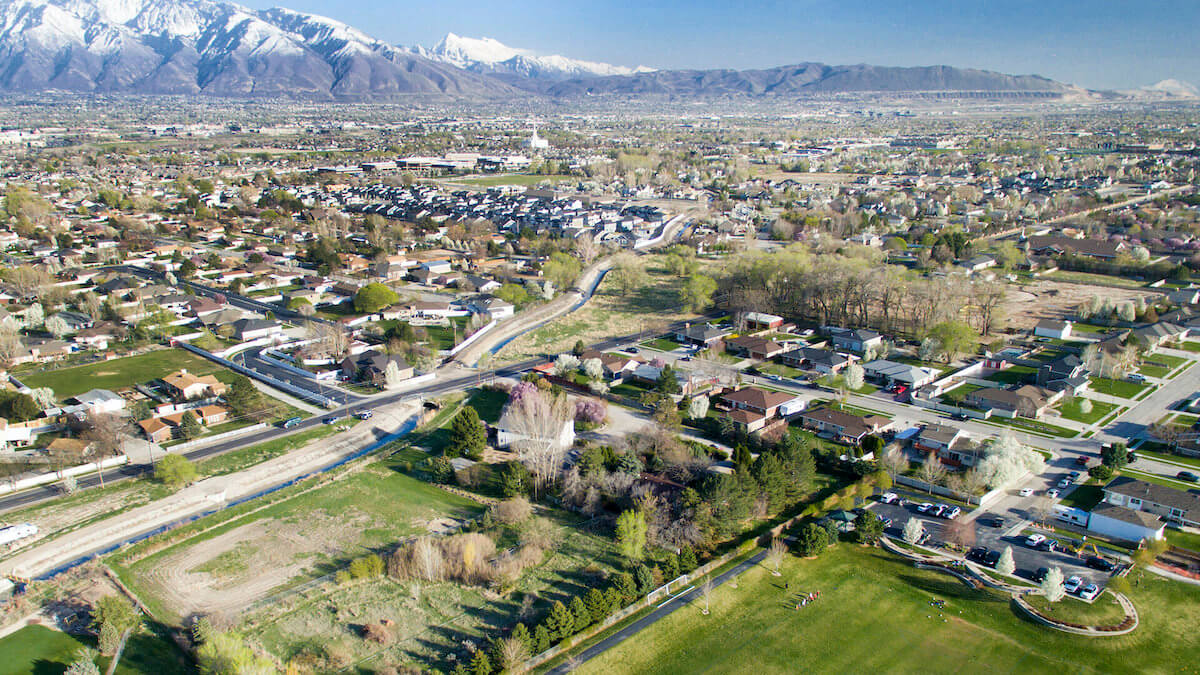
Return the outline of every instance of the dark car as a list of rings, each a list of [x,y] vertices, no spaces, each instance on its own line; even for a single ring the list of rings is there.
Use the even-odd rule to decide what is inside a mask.
[[[1192,472],[1188,471],[1182,471],[1177,473],[1176,477],[1181,480],[1194,483],[1200,482],[1200,476]]]
[[[1110,572],[1116,569],[1116,565],[1108,560],[1098,556],[1092,556],[1087,558],[1086,565],[1090,568],[1105,572]]]
[[[1040,550],[1050,552],[1056,552],[1061,550],[1061,547],[1058,541],[1053,539],[1046,539],[1038,544],[1037,547]]]
[[[984,556],[983,564],[988,567],[995,568],[1003,554],[999,551],[990,551]]]
[[[1041,582],[1046,578],[1049,573],[1050,569],[1047,567],[1041,567],[1034,573],[1033,577],[1034,581]]]
[[[989,516],[980,519],[981,523],[994,528],[1002,528],[1005,524],[1005,518],[998,516]]]
[[[991,550],[986,547],[975,547],[968,552],[966,558],[969,560],[979,563],[984,563]]]

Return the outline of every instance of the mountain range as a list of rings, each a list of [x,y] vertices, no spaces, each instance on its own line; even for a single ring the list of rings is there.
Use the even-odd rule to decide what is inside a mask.
[[[600,95],[690,97],[799,97],[820,95],[918,92],[948,95],[1063,96],[1089,92],[1036,75],[1014,75],[945,66],[905,68],[864,65],[837,66],[809,63],[754,70],[657,70],[577,60],[557,55],[541,55],[487,38],[465,38],[450,33],[433,48],[393,46],[334,19],[280,8],[254,10],[219,0],[0,0],[0,91],[25,93],[52,90],[87,93],[208,95],[221,97],[364,101],[386,100],[416,93],[503,99],[533,95],[567,99]],[[1171,98],[1189,96],[1189,85],[1167,80],[1137,95]]]

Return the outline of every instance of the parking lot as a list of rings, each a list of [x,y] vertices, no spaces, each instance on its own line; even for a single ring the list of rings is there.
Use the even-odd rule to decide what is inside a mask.
[[[1059,567],[1065,577],[1078,576],[1086,583],[1095,583],[1103,587],[1111,575],[1086,566],[1085,559],[1089,554],[1085,553],[1080,557],[1068,551],[1047,551],[1034,549],[1026,545],[1023,532],[1028,521],[1006,512],[1000,516],[1005,521],[1000,528],[989,524],[993,514],[981,514],[975,525],[975,546],[984,547],[999,552],[1007,546],[1011,546],[1017,575],[1032,582],[1036,572],[1041,567]],[[937,497],[907,491],[893,490],[906,501],[906,505],[873,503],[870,510],[892,521],[886,532],[891,537],[902,539],[904,525],[912,517],[921,521],[930,538],[926,545],[944,544],[947,537],[945,529],[947,520],[918,512],[917,506],[922,503],[943,504]]]

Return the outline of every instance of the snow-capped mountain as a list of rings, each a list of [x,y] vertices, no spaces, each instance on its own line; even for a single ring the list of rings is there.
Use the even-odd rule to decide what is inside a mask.
[[[484,74],[527,78],[556,80],[583,77],[626,75],[649,72],[654,70],[643,66],[634,68],[574,59],[558,55],[539,55],[530,50],[510,47],[492,38],[468,38],[449,33],[434,48],[414,47],[409,51],[422,57],[450,64],[462,69]]]
[[[416,93],[487,95],[509,93],[507,84],[396,48],[339,22],[319,16],[282,9],[259,11],[216,0],[0,0],[0,89],[23,92],[46,90],[155,94],[205,94],[225,96],[362,99]]]

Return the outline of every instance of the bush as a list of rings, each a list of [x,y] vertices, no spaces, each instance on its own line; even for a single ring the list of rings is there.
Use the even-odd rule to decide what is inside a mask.
[[[1098,481],[1105,482],[1111,479],[1114,473],[1113,468],[1103,464],[1090,467],[1088,471],[1089,476],[1098,480]]]
[[[156,480],[173,488],[183,487],[193,482],[196,478],[198,473],[194,464],[184,456],[169,454],[156,464],[154,474]]]
[[[522,496],[516,496],[498,504],[493,508],[495,520],[506,525],[515,525],[523,522],[529,518],[532,513],[532,507],[527,499]]]

